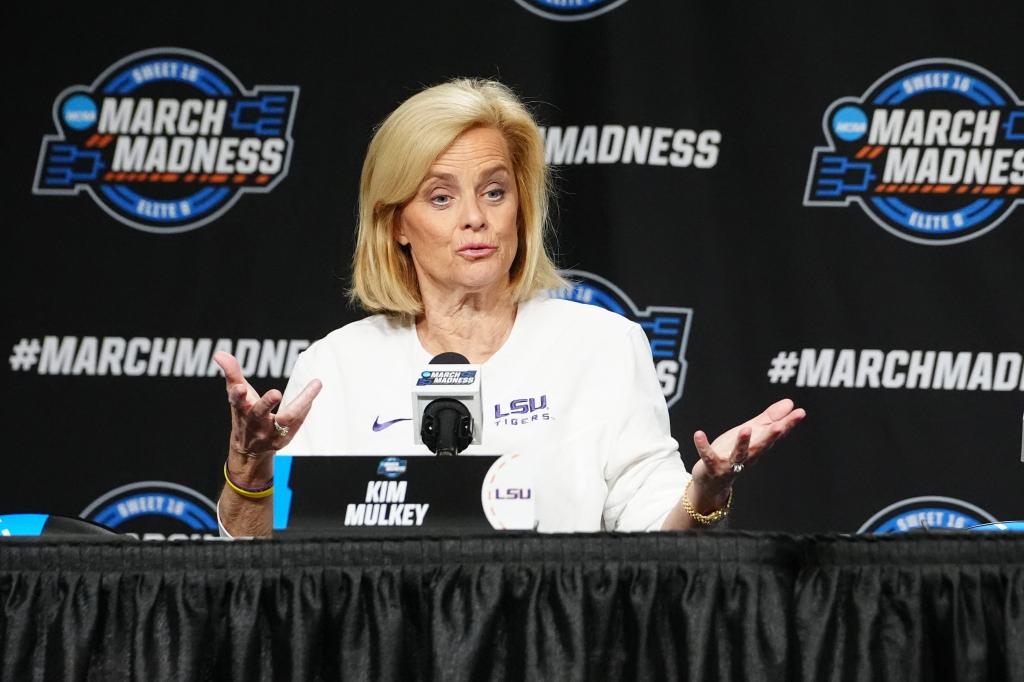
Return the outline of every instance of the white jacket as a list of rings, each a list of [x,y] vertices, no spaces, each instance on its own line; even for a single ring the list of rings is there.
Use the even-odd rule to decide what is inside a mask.
[[[647,336],[637,324],[598,307],[556,299],[536,299],[520,305],[512,331],[502,347],[481,368],[484,419],[481,445],[472,445],[461,455],[521,453],[532,464],[539,530],[550,532],[613,530],[620,531],[657,530],[673,505],[677,503],[689,478],[671,435],[667,407],[655,372]],[[420,344],[413,324],[401,325],[380,314],[346,325],[313,344],[298,359],[283,398],[286,405],[314,377],[324,384],[303,426],[283,453],[294,455],[351,454],[430,454],[423,445],[414,445],[411,390],[417,373],[432,359]]]

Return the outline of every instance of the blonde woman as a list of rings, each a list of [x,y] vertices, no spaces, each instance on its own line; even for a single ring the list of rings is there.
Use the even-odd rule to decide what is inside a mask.
[[[245,380],[234,357],[222,352],[215,357],[225,373],[232,420],[224,488],[217,511],[225,535],[269,535],[272,524],[272,455],[285,447],[290,454],[411,453],[415,450],[410,411],[410,377],[435,355],[452,350],[483,366],[485,411],[525,397],[544,407],[514,426],[497,419],[484,423],[485,445],[469,447],[464,454],[518,452],[534,464],[538,528],[543,531],[648,530],[688,528],[722,518],[730,503],[733,480],[745,466],[806,416],[787,399],[709,443],[703,431],[693,435],[700,458],[690,475],[682,464],[644,331],[635,323],[599,308],[547,297],[544,291],[564,285],[545,248],[549,189],[541,133],[529,112],[508,88],[494,81],[460,79],[429,88],[409,98],[384,120],[369,145],[361,176],[358,234],[354,258],[352,298],[373,315],[328,334],[300,356],[283,396],[275,389],[260,397]]]

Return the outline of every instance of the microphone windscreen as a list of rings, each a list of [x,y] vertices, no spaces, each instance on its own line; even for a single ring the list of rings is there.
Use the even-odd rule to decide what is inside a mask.
[[[434,357],[430,362],[430,364],[470,364],[468,359],[464,355],[454,352],[444,352]]]

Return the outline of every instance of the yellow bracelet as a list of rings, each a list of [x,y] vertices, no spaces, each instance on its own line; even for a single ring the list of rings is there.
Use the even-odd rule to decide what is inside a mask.
[[[236,494],[249,499],[261,499],[269,496],[273,494],[273,479],[269,482],[267,487],[260,489],[250,489],[242,488],[232,481],[228,471],[227,462],[224,463],[224,476],[227,484]]]
[[[726,517],[730,510],[733,497],[733,490],[731,489],[726,503],[724,508],[716,510],[708,514],[701,514],[693,507],[688,498],[688,493],[691,487],[693,478],[691,478],[684,490],[684,494],[682,498],[682,505],[684,509],[691,518],[703,525],[709,525],[718,521]]]

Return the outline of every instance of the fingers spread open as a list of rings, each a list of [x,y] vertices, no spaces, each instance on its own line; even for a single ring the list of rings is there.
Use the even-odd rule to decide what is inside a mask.
[[[245,379],[242,373],[241,368],[236,358],[232,355],[223,351],[218,351],[213,354],[213,359],[223,371],[226,382],[229,387],[234,384],[245,383]]]
[[[300,423],[306,416],[311,408],[313,401],[322,388],[322,384],[319,380],[315,379],[309,382],[295,399],[281,409],[278,414],[278,421],[281,425],[294,426]]]
[[[243,384],[228,385],[228,396],[229,404],[234,407],[240,409],[246,409],[250,407],[248,399],[249,393],[249,388],[247,384]]]
[[[739,432],[733,452],[730,459],[732,464],[742,463],[746,461],[750,454],[750,444],[752,433],[751,427],[743,427]]]
[[[250,418],[254,420],[262,420],[279,404],[282,398],[281,392],[276,389],[270,389],[257,401],[250,412]]]
[[[696,447],[701,458],[710,464],[713,459],[713,451],[710,446],[710,443],[705,432],[699,430],[694,433],[693,440]]]
[[[783,418],[792,412],[794,407],[794,402],[790,399],[786,398],[778,401],[767,408],[766,413],[773,421],[778,420]]]
[[[776,422],[759,434],[757,438],[750,447],[749,455],[752,460],[757,458],[760,454],[772,447],[775,443],[785,432],[785,427],[783,422]]]
[[[784,436],[788,434],[788,432],[806,417],[806,411],[799,407],[798,409],[794,410],[780,422],[781,430],[780,436]]]

